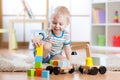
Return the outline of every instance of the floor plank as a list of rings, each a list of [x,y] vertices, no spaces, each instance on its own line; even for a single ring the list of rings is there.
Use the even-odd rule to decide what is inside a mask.
[[[115,79],[120,80],[120,75],[119,77],[120,73],[120,72],[112,72],[110,71],[108,72],[104,75],[99,75],[101,74],[94,75],[80,74],[79,72],[75,72],[72,74],[63,74],[57,75],[51,74],[49,79],[45,78],[37,77],[28,77],[26,72],[0,72],[0,80],[117,80]]]

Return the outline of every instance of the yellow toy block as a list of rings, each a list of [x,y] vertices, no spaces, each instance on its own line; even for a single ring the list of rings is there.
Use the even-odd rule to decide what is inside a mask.
[[[42,45],[38,47],[36,49],[36,56],[43,56],[43,45]]]
[[[86,66],[93,66],[93,61],[91,57],[87,57],[86,60]]]

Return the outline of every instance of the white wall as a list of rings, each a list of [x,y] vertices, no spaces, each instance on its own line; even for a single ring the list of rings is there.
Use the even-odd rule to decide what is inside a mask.
[[[56,6],[62,5],[68,7],[68,8],[70,11],[72,16],[71,17],[71,26],[67,28],[71,33],[71,37],[72,41],[90,41],[90,21],[91,23],[90,19],[91,5],[91,0],[49,0],[49,16],[50,16],[53,10]],[[19,18],[17,19],[22,19],[25,17],[21,16],[18,17],[19,14],[24,14],[22,2],[21,4],[21,0],[2,0],[3,2],[3,26],[4,28],[8,28],[9,26],[9,21],[10,19],[14,19]],[[41,24],[39,23],[16,23],[14,26],[15,30],[16,28],[17,41],[29,41],[30,39],[30,34],[31,30],[36,29],[41,29]],[[32,10],[34,15],[38,15],[35,17],[37,19],[45,19],[46,11],[46,0],[26,0],[29,5],[30,6]],[[4,40],[6,40],[7,42],[8,38],[7,40],[7,35],[4,35]],[[42,15],[43,16],[37,16],[40,15]]]

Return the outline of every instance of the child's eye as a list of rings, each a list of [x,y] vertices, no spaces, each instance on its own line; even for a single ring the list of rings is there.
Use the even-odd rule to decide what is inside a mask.
[[[58,25],[62,26],[64,24],[61,23]]]
[[[54,22],[53,22],[53,24],[58,24]]]

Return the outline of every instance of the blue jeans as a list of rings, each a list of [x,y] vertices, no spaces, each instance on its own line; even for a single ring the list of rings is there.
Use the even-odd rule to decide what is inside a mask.
[[[45,63],[50,63],[50,60],[56,55],[51,55],[51,53],[48,57],[44,58],[42,62]]]

